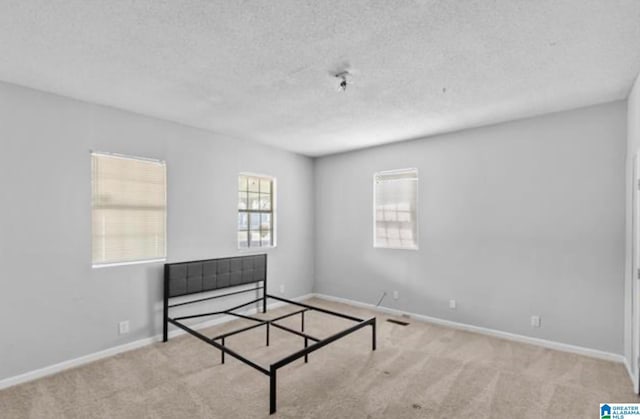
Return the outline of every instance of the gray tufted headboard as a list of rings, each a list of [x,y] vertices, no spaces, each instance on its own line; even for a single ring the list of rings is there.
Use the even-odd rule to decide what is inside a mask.
[[[169,298],[253,283],[262,281],[266,281],[267,254],[242,256],[165,264],[165,298]]]

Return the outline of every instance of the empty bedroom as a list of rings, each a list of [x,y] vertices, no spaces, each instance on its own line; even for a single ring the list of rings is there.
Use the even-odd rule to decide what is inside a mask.
[[[640,0],[396,0],[392,1],[220,0],[0,0],[0,418],[289,418],[640,418]]]

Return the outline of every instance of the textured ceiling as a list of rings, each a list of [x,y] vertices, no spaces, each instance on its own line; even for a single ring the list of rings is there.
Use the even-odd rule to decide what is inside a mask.
[[[417,0],[413,1],[315,0],[112,0],[106,1],[0,0],[0,80],[212,130],[233,137],[255,140],[300,153],[315,156],[624,98],[640,68],[640,0]],[[354,77],[346,92],[338,92],[338,80],[329,74],[348,66]]]

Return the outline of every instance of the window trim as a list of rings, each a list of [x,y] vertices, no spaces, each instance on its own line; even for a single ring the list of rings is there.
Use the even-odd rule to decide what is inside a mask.
[[[238,199],[238,193],[240,192],[237,186],[239,177],[242,176],[263,178],[271,181],[272,190],[271,193],[271,216],[272,224],[271,229],[272,241],[272,245],[253,247],[249,246],[241,248],[237,238],[239,231],[237,227],[238,223],[238,215],[241,210],[238,208],[238,204],[236,201],[235,217],[236,222],[235,235],[236,247],[239,252],[247,253],[264,251],[265,250],[277,248],[277,228],[278,224],[277,217],[277,180],[276,176],[272,175],[246,171],[239,171],[236,176],[236,186],[235,190],[236,196],[236,200]]]
[[[99,156],[113,157],[138,161],[152,162],[162,165],[165,171],[164,216],[164,233],[165,238],[164,247],[164,257],[158,258],[149,258],[134,260],[112,262],[100,263],[94,263],[91,255],[91,269],[99,269],[113,267],[135,265],[158,263],[162,263],[168,261],[168,238],[169,234],[168,227],[168,214],[169,210],[168,205],[168,169],[166,160],[139,156],[135,155],[130,155],[113,152],[109,152],[94,150],[89,150],[89,154],[91,159],[94,155]],[[90,180],[91,199],[90,200],[91,218],[93,221],[93,174],[91,171]],[[91,249],[93,249],[93,222],[92,220],[91,237]]]
[[[122,262],[104,263],[96,264],[92,264],[92,269],[97,269],[111,267],[123,266],[136,265],[156,263],[163,263],[167,261],[166,256],[165,258],[153,259],[148,259],[132,261]]]
[[[409,168],[396,169],[374,172],[372,178],[373,199],[372,202],[372,240],[374,249],[404,250],[413,251],[418,251],[420,246],[419,233],[419,172],[418,168],[414,167],[407,167]],[[416,233],[415,243],[416,243],[414,247],[403,247],[378,245],[376,242],[377,227],[376,223],[377,219],[376,196],[376,176],[382,175],[386,175],[404,173],[408,172],[415,172],[416,176],[416,192],[415,223],[415,235]]]

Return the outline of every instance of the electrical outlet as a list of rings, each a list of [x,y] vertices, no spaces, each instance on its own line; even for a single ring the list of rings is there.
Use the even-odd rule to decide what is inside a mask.
[[[455,299],[451,299],[450,301],[449,299],[449,307],[451,310],[455,310],[457,306],[456,301]]]
[[[123,321],[122,320],[119,324],[119,334],[121,335],[129,333],[129,321],[127,320]]]
[[[280,293],[283,294],[285,293],[285,286],[284,284],[280,284],[279,289]]]
[[[537,328],[541,327],[541,320],[540,316],[534,315],[532,316],[531,317],[531,327]]]
[[[399,298],[399,292],[396,290],[393,291],[393,296],[394,300],[398,300]]]

